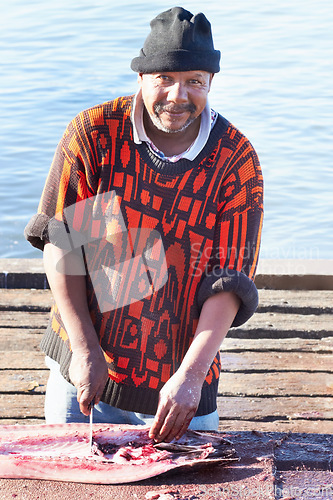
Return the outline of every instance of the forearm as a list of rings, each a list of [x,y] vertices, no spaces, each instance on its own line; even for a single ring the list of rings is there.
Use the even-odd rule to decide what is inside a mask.
[[[63,260],[64,252],[48,242],[44,248],[44,264],[49,283],[70,341],[72,356],[69,372],[70,379],[77,389],[77,399],[80,405],[81,412],[88,416],[90,412],[90,406],[93,399],[96,405],[100,400],[108,377],[108,371],[107,364],[91,319],[87,302],[85,277],[83,264],[79,255],[67,254]]]
[[[186,430],[197,409],[200,399],[202,387],[210,366],[218,350],[231,325],[241,302],[233,292],[221,292],[206,299],[202,308],[194,339],[185,356],[179,368],[161,389],[158,409],[152,426],[150,430],[150,437],[158,441],[178,439]]]
[[[83,265],[78,255],[66,255],[62,262],[61,260],[64,255],[63,251],[50,243],[47,243],[44,248],[44,265],[49,284],[66,330],[70,340],[72,350],[89,350],[99,347],[98,339],[93,326],[89,312],[86,295],[86,285]]]
[[[240,306],[240,300],[233,292],[221,292],[212,296],[206,300],[202,308],[194,339],[184,358],[179,370],[184,373],[187,379],[191,379],[195,382],[202,384],[206,376],[210,366],[224,339],[227,334]]]

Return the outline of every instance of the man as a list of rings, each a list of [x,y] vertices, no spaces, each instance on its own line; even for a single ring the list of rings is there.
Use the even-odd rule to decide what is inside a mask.
[[[50,373],[46,397],[46,418],[48,422],[85,421],[94,402],[98,420],[113,423],[151,423],[150,436],[157,441],[177,439],[190,427],[199,430],[215,430],[219,427],[216,400],[220,368],[219,348],[230,327],[240,325],[252,315],[257,306],[257,291],[253,282],[258,259],[263,210],[261,173],[256,153],[247,139],[230,123],[208,106],[208,95],[214,74],[219,71],[220,52],[214,49],[209,20],[201,13],[196,16],[177,6],[162,13],[151,22],[151,30],[138,57],[133,58],[131,68],[138,73],[139,90],[135,96],[121,97],[80,113],[69,125],[58,147],[38,210],[26,228],[26,237],[33,245],[44,250],[45,269],[55,300],[49,324],[41,345],[46,354]]]

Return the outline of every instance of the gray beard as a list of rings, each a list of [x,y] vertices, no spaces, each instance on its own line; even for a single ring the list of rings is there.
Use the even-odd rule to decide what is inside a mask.
[[[155,127],[161,131],[165,132],[166,133],[172,134],[181,132],[185,130],[194,122],[196,118],[189,117],[188,119],[183,126],[178,129],[171,129],[165,126],[164,126],[159,117],[159,116],[154,115],[150,115],[150,118]]]
[[[183,126],[178,129],[171,129],[165,126],[162,122],[159,116],[159,112],[163,111],[163,106],[158,103],[154,105],[154,114],[149,114],[151,120],[155,127],[159,130],[169,134],[173,134],[181,132],[187,129],[196,119],[196,117],[190,116]],[[184,108],[192,113],[195,113],[196,109],[195,105],[190,104]]]

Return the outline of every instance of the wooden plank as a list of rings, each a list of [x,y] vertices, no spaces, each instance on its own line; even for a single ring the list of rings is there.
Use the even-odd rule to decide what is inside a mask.
[[[298,310],[305,314],[309,314],[312,310],[311,314],[328,313],[333,313],[333,290],[275,290],[259,289],[259,307],[258,311],[270,310],[283,311],[287,313],[289,311],[294,313]],[[35,307],[40,307],[49,308],[53,301],[51,290],[31,289],[0,289],[0,290],[0,307],[4,308]]]
[[[306,336],[325,337],[333,336],[333,315],[325,314],[319,316],[313,315],[304,316],[295,314],[261,313],[263,314],[256,314],[244,325],[240,327],[231,329],[229,333],[229,337],[249,337],[253,338],[262,336],[270,338],[289,337],[297,336],[302,337]],[[3,311],[0,320],[0,327],[5,328],[41,328],[46,327],[49,316],[48,312]]]
[[[259,289],[259,306],[258,311],[269,311],[292,312],[294,313],[298,311],[306,314],[333,313],[333,290],[275,290]],[[0,289],[0,310],[8,309],[29,308],[50,308],[53,301],[51,290],[31,289]]]
[[[1,415],[0,417],[0,425],[36,425],[45,424],[45,421],[44,416],[39,418],[35,417],[31,418],[29,417],[15,418],[8,418],[10,419],[5,418],[1,418]]]
[[[329,314],[315,315],[307,315],[283,313],[268,312],[266,313],[258,313],[253,315],[247,322],[242,329],[249,329],[260,328],[289,330],[320,331],[325,329],[333,334],[333,322],[332,324],[333,316]]]
[[[226,420],[220,419],[219,426],[219,431],[224,433],[229,432],[255,431],[256,432],[295,432],[312,433],[329,434],[333,432],[332,426],[332,422],[328,421],[296,420],[297,421],[287,420],[276,420],[269,422],[263,421],[231,420]],[[21,419],[17,417],[13,418],[0,418],[0,425],[28,425],[41,424],[45,423],[44,416],[44,411],[42,407],[40,410],[40,417],[23,415]]]
[[[283,396],[333,396],[333,374],[324,372],[315,373],[307,372],[284,372],[278,372],[255,373],[229,373],[223,372],[220,378],[218,391],[222,395],[267,396],[272,396],[276,395]]]
[[[294,419],[307,420],[331,420],[333,426],[333,398],[317,397],[270,397],[266,398],[260,397],[243,397],[237,396],[231,397],[223,396],[219,396],[217,400],[218,410],[220,418],[232,420],[251,420],[286,419],[290,420]]]
[[[218,397],[218,411],[221,420],[238,422],[243,421],[250,421],[255,422],[272,420],[309,422],[309,421],[326,423],[333,432],[333,399],[329,398],[257,398],[231,397]],[[41,394],[21,393],[19,394],[0,394],[0,415],[2,419],[7,418],[14,418],[27,416],[42,418],[44,413],[44,395]]]
[[[43,370],[0,370],[0,392],[3,393],[32,393],[44,394],[49,372],[47,368]]]
[[[312,314],[333,313],[333,290],[272,290],[263,289],[258,290],[259,296],[259,304],[258,311],[266,311],[287,312],[307,314]]]
[[[322,371],[333,372],[333,355],[329,353],[319,354],[315,352],[292,352],[274,351],[264,352],[258,351],[254,353],[244,348],[244,350],[237,352],[226,350],[221,350],[221,355],[222,371],[231,372],[268,371],[275,369],[282,372],[289,371]],[[20,329],[15,331],[15,335],[11,337],[10,332],[0,340],[0,369],[16,368],[31,369],[44,367],[44,353],[39,348],[41,337],[40,333],[23,332]]]
[[[0,328],[46,328],[48,322],[49,316],[49,312],[33,312],[11,311],[5,311],[1,312],[0,321]]]
[[[258,420],[254,421],[250,420],[232,420],[220,418],[219,425],[219,432],[239,432],[246,431],[265,432],[281,432],[285,433],[289,432],[300,433],[309,433],[332,434],[333,430],[333,422],[328,420],[321,421],[309,420],[280,420],[278,419],[270,421],[262,421]]]
[[[234,338],[227,336],[224,340],[221,346],[221,351],[226,352],[230,351],[237,352],[247,351],[256,352],[269,352],[273,351],[280,352],[300,352],[329,353],[333,353],[333,337],[318,339],[289,338],[285,339],[278,338],[250,339]]]
[[[50,308],[53,301],[51,290],[14,289],[0,289],[0,310],[27,310],[48,311]]]
[[[321,354],[309,352],[302,352],[304,353],[275,351],[265,352],[254,352],[244,350],[240,352],[221,351],[221,355],[222,371],[230,372],[267,371],[274,369],[281,371],[322,371],[333,372],[333,355],[329,353]],[[0,340],[0,347],[4,347],[0,355],[0,369],[7,369],[12,368],[25,369],[44,368],[44,353],[38,349],[41,338],[41,334],[26,333],[22,334],[22,330],[16,330],[16,336],[8,335]]]
[[[4,329],[0,328],[0,351],[5,352],[22,350],[23,351],[30,351],[39,350],[39,345],[41,341],[44,330],[32,329]]]
[[[329,337],[321,339],[313,339],[291,338],[283,339],[279,338],[267,339],[250,339],[234,338],[227,336],[224,340],[221,347],[221,352],[240,352],[244,351],[255,352],[269,352],[273,351],[280,352],[296,352],[333,353],[333,337]],[[15,350],[23,349],[28,351],[32,335],[37,339],[35,345],[39,345],[42,335],[46,329],[30,328],[25,329],[15,328],[0,328],[0,351]]]
[[[224,432],[231,431],[252,430],[270,432],[300,432],[333,433],[333,420],[328,418],[332,415],[332,401],[326,401],[326,398],[311,398],[310,401],[303,398],[275,398],[268,404],[267,398],[250,399],[246,398],[218,398],[218,409],[220,417],[219,429]],[[44,419],[44,396],[39,394],[0,394],[0,424],[21,423],[32,423],[37,419]],[[327,418],[316,419],[318,407],[322,416]],[[296,411],[300,408],[304,410],[302,419],[302,413]]]
[[[333,315],[329,314],[315,315],[286,314],[272,313],[261,313],[255,314],[242,326],[230,329],[228,337],[253,338],[287,338],[291,337],[310,338],[316,338],[329,337],[333,336]]]
[[[25,350],[11,350],[13,351],[1,352],[0,350],[0,370],[7,369],[19,369],[17,370],[25,369],[23,370],[45,369],[45,354],[41,351],[34,351],[28,352]]]
[[[283,372],[288,371],[308,371],[315,372],[322,371],[333,372],[333,354],[323,354],[303,352],[304,353],[290,352],[286,353],[273,351],[269,352],[245,352],[236,353],[232,352],[222,352],[221,355],[222,370],[232,372],[266,371],[274,370],[278,370]]]
[[[258,291],[259,293],[259,306],[258,311],[262,312],[264,311],[287,312],[307,314],[333,313],[333,290],[270,290],[262,289]],[[45,310],[50,308],[53,301],[52,293],[50,290],[32,289],[8,289],[2,288],[0,291],[0,310],[10,309],[39,310],[42,308]]]
[[[45,397],[43,394],[29,393],[23,393],[21,394],[0,394],[0,423],[5,424],[7,419],[25,419],[44,418],[44,401]]]

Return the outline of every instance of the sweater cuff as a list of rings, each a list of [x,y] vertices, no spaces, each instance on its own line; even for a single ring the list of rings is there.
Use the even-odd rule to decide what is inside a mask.
[[[44,250],[44,246],[46,242],[50,242],[61,249],[71,251],[73,248],[69,235],[69,231],[66,223],[58,220],[53,217],[51,219],[47,214],[40,213],[33,216],[25,228],[24,235],[28,242],[33,246],[41,250]],[[86,242],[80,239],[82,234],[72,231],[71,235],[72,239],[75,237],[76,248],[82,244]]]
[[[198,305],[200,310],[207,299],[211,296],[222,291],[233,292],[240,298],[241,304],[239,309],[231,326],[236,327],[246,322],[254,313],[258,306],[258,294],[257,289],[253,281],[244,274],[235,270],[220,268],[222,269],[216,269],[205,277],[200,286],[198,294]]]
[[[43,251],[46,238],[47,230],[50,219],[50,217],[45,214],[35,214],[30,220],[24,230],[24,235],[27,241],[33,246]]]

